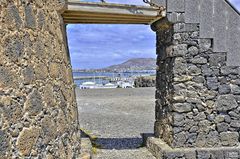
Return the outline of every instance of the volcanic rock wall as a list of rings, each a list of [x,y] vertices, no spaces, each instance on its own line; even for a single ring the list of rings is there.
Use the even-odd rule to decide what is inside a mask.
[[[167,18],[159,21],[152,25],[152,29],[157,32],[157,52],[158,56],[157,65],[159,66],[157,71],[156,112],[155,136],[158,137],[166,143],[170,147],[164,150],[164,146],[159,146],[152,149],[157,157],[161,153],[163,158],[201,158],[205,159],[214,158],[240,158],[239,146],[240,142],[239,138],[240,122],[240,79],[239,54],[240,37],[235,37],[240,34],[240,15],[228,3],[223,0],[218,1],[206,0],[155,0],[160,4],[167,5]],[[213,8],[216,12],[210,14],[213,10],[208,10]],[[150,143],[150,147],[155,144]],[[208,26],[210,22],[212,25]]]
[[[23,158],[73,158],[79,156],[80,142],[80,134],[78,126],[78,120],[77,107],[73,85],[71,67],[66,43],[64,25],[60,14],[63,10],[65,5],[65,0],[38,0],[34,1],[26,0],[1,0],[0,3],[0,96],[0,158],[14,158],[18,157]]]

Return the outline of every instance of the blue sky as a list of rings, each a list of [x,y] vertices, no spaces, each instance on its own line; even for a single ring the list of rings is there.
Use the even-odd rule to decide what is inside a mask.
[[[73,68],[80,68],[84,69],[95,68],[101,68],[106,67],[110,65],[121,63],[131,58],[152,57],[156,57],[155,52],[155,34],[148,25],[108,25],[104,24],[100,25],[88,24],[79,24],[77,25],[68,25],[67,28],[69,47],[71,58]],[[107,2],[120,3],[136,4],[141,5],[146,5],[140,0],[106,0]],[[230,0],[234,5],[234,6],[240,10],[240,0]],[[86,0],[93,2],[98,2],[98,0]]]

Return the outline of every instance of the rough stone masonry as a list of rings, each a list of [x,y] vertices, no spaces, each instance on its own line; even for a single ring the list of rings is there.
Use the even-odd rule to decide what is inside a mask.
[[[148,144],[149,149],[157,158],[170,159],[240,159],[239,137],[240,123],[240,77],[240,49],[238,49],[240,44],[240,15],[229,3],[224,0],[215,1],[211,0],[157,0],[154,2],[167,7],[167,18],[160,20],[152,25],[152,29],[157,32],[157,52],[158,56],[157,60],[158,68],[157,72],[156,111],[155,138],[149,139]]]
[[[72,77],[71,67],[66,43],[65,30],[61,15],[60,14],[63,9],[65,4],[65,0],[0,0],[0,158],[46,158],[51,159],[62,158],[78,158],[80,150],[80,134],[77,120],[78,116]]]
[[[157,33],[157,41],[158,67],[157,74],[155,138],[150,138],[147,143],[150,151],[158,158],[171,159],[240,159],[239,137],[240,123],[240,52],[240,14],[235,10],[224,0],[152,0],[160,5],[166,6],[167,18],[155,22],[152,27]],[[65,0],[0,0],[0,113],[0,158],[64,158],[78,158],[80,153],[80,134],[79,130],[77,108],[73,84],[71,68],[66,41],[65,30],[61,15],[65,5]]]

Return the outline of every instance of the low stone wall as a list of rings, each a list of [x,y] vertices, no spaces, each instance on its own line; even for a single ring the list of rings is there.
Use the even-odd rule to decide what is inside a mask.
[[[138,77],[135,79],[134,84],[136,88],[141,87],[155,87],[156,85],[156,77],[154,76],[146,76],[142,77]]]
[[[240,147],[224,147],[204,148],[183,148],[185,149],[179,148],[172,148],[160,139],[152,138],[152,137],[147,139],[147,146],[153,155],[158,159],[177,159],[181,158],[182,159],[238,159],[240,155]]]
[[[60,13],[64,6],[64,1],[53,0],[49,1],[29,1],[10,0],[6,1],[0,1],[0,81],[0,158],[74,158],[78,156],[80,151],[80,132],[78,124],[78,115],[70,63],[68,52],[65,41],[64,28]]]

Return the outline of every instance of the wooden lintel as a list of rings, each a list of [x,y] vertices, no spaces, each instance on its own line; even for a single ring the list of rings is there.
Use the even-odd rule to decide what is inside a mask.
[[[67,9],[63,14],[63,18],[65,23],[83,23],[110,24],[148,24],[155,20],[155,19],[159,19],[163,17],[163,16],[159,10],[159,8],[143,6],[129,5],[122,4],[104,3],[99,3],[81,2],[74,0],[69,0],[68,2]]]

